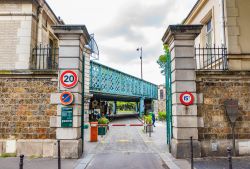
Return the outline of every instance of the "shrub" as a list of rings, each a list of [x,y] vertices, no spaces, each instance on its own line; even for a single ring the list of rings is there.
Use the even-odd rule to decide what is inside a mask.
[[[98,124],[108,124],[109,122],[109,120],[107,118],[103,117],[98,120]]]
[[[165,121],[166,119],[166,112],[159,112],[158,115],[158,119],[161,121]]]

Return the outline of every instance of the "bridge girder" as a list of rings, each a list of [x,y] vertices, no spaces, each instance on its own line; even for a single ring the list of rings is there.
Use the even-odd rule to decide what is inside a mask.
[[[121,100],[127,98],[128,101],[129,99],[139,101],[140,98],[156,100],[158,97],[158,89],[157,85],[151,83],[146,81],[130,75],[114,69],[96,62],[92,61],[90,63],[90,92],[100,97],[105,97],[107,98],[105,99],[117,97],[116,98]]]

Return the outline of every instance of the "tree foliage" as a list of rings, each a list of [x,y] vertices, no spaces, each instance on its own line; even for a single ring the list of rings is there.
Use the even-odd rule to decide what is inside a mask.
[[[161,72],[164,76],[165,72],[165,67],[168,57],[170,57],[169,47],[166,45],[163,46],[164,52],[164,54],[159,56],[158,61],[157,59],[157,64],[160,66]]]
[[[123,111],[129,111],[137,109],[136,108],[136,103],[134,102],[117,102],[117,109]]]

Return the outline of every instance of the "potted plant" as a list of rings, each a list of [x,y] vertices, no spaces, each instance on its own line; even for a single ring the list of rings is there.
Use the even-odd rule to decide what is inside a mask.
[[[98,135],[102,135],[102,136],[106,134],[107,130],[107,127],[109,126],[105,126],[106,125],[110,122],[109,121],[106,117],[102,117],[98,120],[98,124],[100,124],[100,125],[99,127],[98,125]],[[101,125],[105,125],[104,126],[101,126]]]
[[[150,115],[145,115],[144,120],[145,118],[146,128],[146,132],[153,132],[152,118],[152,116]]]

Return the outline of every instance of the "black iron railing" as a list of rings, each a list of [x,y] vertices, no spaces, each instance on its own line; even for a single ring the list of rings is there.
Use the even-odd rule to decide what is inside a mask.
[[[199,46],[198,48],[195,48],[195,57],[198,71],[199,70],[226,70],[228,69],[227,52],[227,48],[223,47],[216,47],[215,45],[212,47],[207,47],[203,48]]]
[[[57,70],[58,66],[58,61],[59,49],[57,48],[52,48],[48,45],[44,46],[45,45],[40,45],[34,48],[33,49],[32,54],[31,65],[31,69],[36,70]]]

